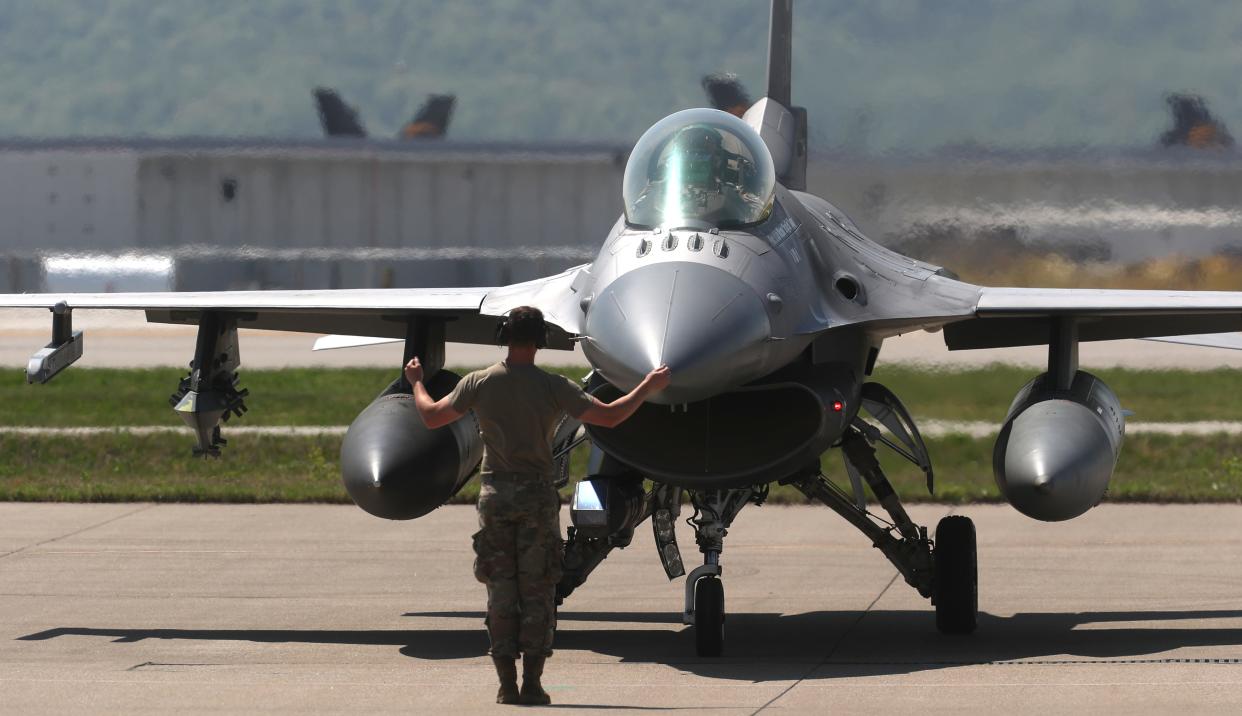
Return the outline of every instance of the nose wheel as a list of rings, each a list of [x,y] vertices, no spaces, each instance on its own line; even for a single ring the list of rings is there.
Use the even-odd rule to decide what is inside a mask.
[[[696,652],[699,657],[718,657],[723,653],[724,631],[724,593],[722,581],[716,576],[705,576],[698,579],[695,584],[694,603],[694,624]]]
[[[696,542],[704,556],[704,564],[691,572],[687,577],[685,585],[685,608],[682,623],[693,626],[697,656],[702,657],[717,657],[723,654],[725,609],[720,557],[728,527],[745,504],[761,504],[768,493],[766,487],[691,492],[690,497],[696,513],[688,521],[695,529]]]

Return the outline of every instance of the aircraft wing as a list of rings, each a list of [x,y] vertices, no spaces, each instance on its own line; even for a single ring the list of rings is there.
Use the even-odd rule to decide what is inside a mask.
[[[1046,344],[1049,337],[1050,317],[1077,317],[1079,340],[1088,341],[1175,336],[1242,331],[1242,292],[1149,290],[1003,288],[980,287],[973,315],[965,320],[946,323],[944,327],[946,343],[951,350]]]
[[[1218,348],[1234,350],[1242,350],[1242,334],[1234,333],[1224,333],[1220,334],[1197,334],[1181,336],[1166,336],[1149,338],[1145,340],[1203,347]]]
[[[494,340],[495,318],[520,305],[532,305],[542,309],[548,322],[560,329],[560,334],[552,336],[550,347],[570,348],[569,336],[581,332],[578,290],[587,267],[579,266],[552,277],[497,288],[297,290],[190,292],[0,294],[0,307],[52,308],[61,302],[71,309],[105,309],[144,310],[150,323],[197,324],[203,312],[217,312],[237,319],[238,327],[270,330],[395,338],[404,338],[408,319],[417,316],[446,318],[446,341],[489,344]]]

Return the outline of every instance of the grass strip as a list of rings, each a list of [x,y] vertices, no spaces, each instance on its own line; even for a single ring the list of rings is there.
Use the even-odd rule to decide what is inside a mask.
[[[1001,422],[1019,389],[1038,374],[1039,370],[999,364],[971,370],[931,370],[903,365],[885,365],[881,363],[873,379],[886,385],[902,399],[917,418]],[[1203,371],[1164,370],[1103,369],[1090,371],[1113,389],[1126,409],[1134,411],[1133,420],[1155,422],[1225,421],[1242,420],[1242,408],[1235,399],[1242,377],[1235,369],[1218,369]]]
[[[231,439],[221,460],[191,459],[190,441],[186,436],[114,434],[71,439],[13,434],[0,440],[0,500],[34,501],[283,502],[350,502],[340,483],[338,463],[340,436],[238,436]],[[1138,435],[1128,439],[1108,496],[1109,501],[1200,502],[1242,502],[1242,436],[1215,435],[1201,436]],[[937,472],[935,497],[928,495],[921,472],[884,451],[880,454],[898,493],[908,502],[1001,502],[991,474],[992,439],[951,436],[928,441]],[[824,471],[844,487],[848,486],[838,451],[825,455]],[[801,503],[806,501],[794,488],[776,486],[769,497],[772,503]],[[576,452],[570,474],[581,476],[585,471],[585,450]],[[477,481],[472,481],[456,499],[471,503],[477,495]]]
[[[176,389],[181,373],[173,369],[73,369],[44,386],[28,386],[20,370],[0,373],[0,425],[53,427],[180,424],[168,406],[168,396]],[[258,426],[346,425],[397,376],[395,369],[300,369],[241,371],[241,386],[250,390],[249,411],[237,424]],[[874,379],[893,389],[920,419],[1000,421],[1018,389],[1038,372],[1030,369],[999,365],[968,371],[932,371],[904,366],[881,366]],[[1120,395],[1123,406],[1135,412],[1135,421],[1169,422],[1242,419],[1242,411],[1235,398],[1240,380],[1236,371],[1226,369],[1206,371],[1146,371],[1115,369],[1096,373]],[[581,378],[585,369],[557,369],[573,378]]]
[[[45,385],[26,385],[23,371],[0,371],[0,426],[68,427],[128,425],[179,425],[182,421],[173,414],[168,400],[186,371],[166,368],[128,369],[69,369]],[[245,402],[249,410],[236,424],[259,426],[349,425],[366,406],[399,375],[395,368],[310,368],[240,371],[240,386],[251,391]],[[568,369],[561,372],[579,378],[585,375],[586,369]]]

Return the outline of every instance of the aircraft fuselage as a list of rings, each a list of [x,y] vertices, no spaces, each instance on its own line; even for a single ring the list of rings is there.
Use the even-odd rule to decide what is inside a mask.
[[[583,350],[597,374],[591,389],[603,399],[635,386],[650,369],[666,363],[672,370],[673,384],[627,424],[614,429],[590,428],[598,447],[658,480],[698,489],[775,481],[812,463],[838,439],[859,406],[859,391],[874,341],[858,330],[848,330],[848,315],[836,304],[867,299],[857,268],[837,256],[836,239],[797,194],[780,189],[770,215],[764,222],[743,229],[675,228],[639,229],[618,221],[590,269],[593,283],[583,302],[586,310]],[[823,328],[839,323],[843,330],[822,335]]]

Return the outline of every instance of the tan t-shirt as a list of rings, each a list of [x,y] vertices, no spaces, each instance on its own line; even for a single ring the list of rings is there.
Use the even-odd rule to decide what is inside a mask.
[[[502,362],[465,375],[448,396],[453,409],[462,414],[473,408],[478,419],[485,447],[481,473],[508,472],[550,475],[553,471],[551,444],[555,429],[563,413],[579,418],[593,403],[580,387],[565,377],[546,372],[532,364],[510,366]]]

